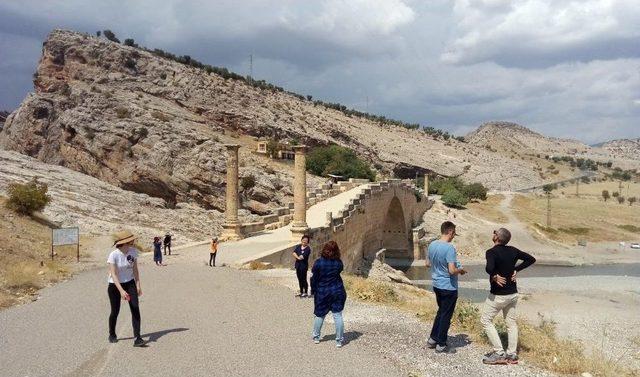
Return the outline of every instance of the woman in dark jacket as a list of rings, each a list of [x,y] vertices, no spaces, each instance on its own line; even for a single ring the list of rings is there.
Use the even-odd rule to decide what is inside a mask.
[[[340,275],[343,269],[343,264],[340,258],[340,251],[336,241],[329,241],[324,246],[320,258],[313,264],[312,271],[311,283],[314,294],[314,313],[315,317],[313,331],[313,340],[317,345],[320,341],[320,335],[325,316],[331,311],[332,312],[336,328],[336,345],[338,348],[342,347],[344,339],[344,325],[342,316],[342,312],[346,299],[346,293],[343,282]]]
[[[295,267],[297,279],[298,279],[300,292],[295,296],[304,297],[308,297],[308,285],[307,280],[308,264],[311,251],[309,244],[310,237],[307,235],[303,235],[301,239],[301,243],[296,247],[293,253],[293,257],[295,258]]]

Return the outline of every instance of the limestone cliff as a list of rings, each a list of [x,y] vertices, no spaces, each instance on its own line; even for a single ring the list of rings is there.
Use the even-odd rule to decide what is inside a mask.
[[[107,40],[69,31],[55,30],[47,38],[34,80],[35,93],[29,94],[19,108],[9,116],[0,134],[0,147],[32,156],[44,162],[61,165],[129,190],[161,198],[171,207],[179,202],[195,202],[206,208],[223,209],[224,161],[224,143],[234,142],[249,146],[248,137],[294,138],[311,145],[333,142],[350,147],[383,171],[409,175],[417,169],[432,171],[444,175],[460,175],[470,181],[479,181],[494,189],[509,189],[539,183],[540,179],[526,163],[454,140],[437,139],[419,131],[384,125],[362,118],[349,116],[288,94],[255,87],[158,56],[139,48],[124,46]],[[256,175],[258,185],[248,194],[257,193],[257,197],[245,199],[267,205],[281,204],[290,197],[291,168],[269,169],[245,147],[241,175]]]

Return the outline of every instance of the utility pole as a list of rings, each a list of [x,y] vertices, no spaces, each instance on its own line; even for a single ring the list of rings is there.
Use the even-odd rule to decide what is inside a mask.
[[[579,183],[580,179],[576,179],[576,197],[579,197]]]
[[[620,196],[624,196],[622,194],[622,189],[623,185],[622,184],[622,180],[620,180],[619,183],[619,188],[618,193],[619,191]]]
[[[548,193],[547,194],[547,219],[546,223],[547,228],[550,228],[551,226],[550,218],[551,210],[550,200],[551,196],[550,192]]]

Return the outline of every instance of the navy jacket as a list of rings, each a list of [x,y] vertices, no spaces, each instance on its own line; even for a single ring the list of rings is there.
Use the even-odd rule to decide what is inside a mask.
[[[319,317],[323,317],[330,311],[335,313],[343,311],[346,298],[346,291],[342,280],[340,274],[343,270],[343,263],[339,260],[326,259],[321,257],[314,264],[312,268],[311,287],[314,297],[314,314]]]

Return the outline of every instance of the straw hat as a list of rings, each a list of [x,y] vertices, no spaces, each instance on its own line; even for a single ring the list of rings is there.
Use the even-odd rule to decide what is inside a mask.
[[[117,232],[114,236],[115,242],[114,241],[114,246],[119,246],[133,241],[137,239],[136,238],[130,231],[119,231],[121,232]]]

